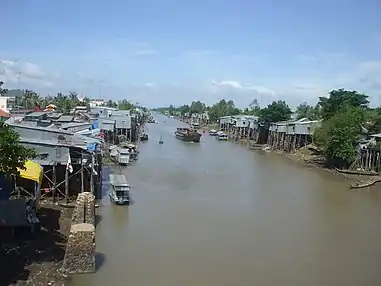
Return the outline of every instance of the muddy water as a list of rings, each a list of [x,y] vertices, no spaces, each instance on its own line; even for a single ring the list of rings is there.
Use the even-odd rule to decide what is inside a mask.
[[[264,154],[249,151],[241,146],[226,142],[219,142],[212,137],[203,136],[200,144],[185,143],[174,138],[173,132],[180,122],[161,117],[160,124],[148,124],[150,138],[148,142],[142,142],[140,160],[123,170],[132,186],[133,205],[129,207],[111,205],[106,195],[99,210],[102,219],[98,226],[96,241],[101,264],[96,274],[76,277],[73,284],[83,286],[127,285],[136,286],[233,286],[270,286],[341,285],[350,286],[381,285],[381,194],[375,190],[371,192],[348,192],[347,183],[337,176],[292,164],[283,158],[268,153]],[[164,141],[163,145],[157,144],[161,135]]]

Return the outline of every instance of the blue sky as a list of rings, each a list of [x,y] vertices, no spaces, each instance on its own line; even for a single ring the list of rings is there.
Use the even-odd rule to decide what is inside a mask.
[[[210,105],[221,98],[233,99],[239,107],[247,106],[255,97],[262,105],[278,99],[286,100],[293,106],[305,101],[313,104],[318,96],[326,95],[330,89],[342,87],[352,89],[357,89],[370,95],[374,103],[381,105],[381,2],[376,0],[322,0],[318,1],[294,0],[285,1],[275,0],[192,0],[113,0],[105,1],[75,0],[59,1],[1,0],[2,10],[0,21],[0,80],[5,81],[7,88],[27,88],[39,91],[41,95],[72,91],[76,91],[85,96],[117,100],[126,99],[152,106],[189,103],[193,100],[202,100]]]

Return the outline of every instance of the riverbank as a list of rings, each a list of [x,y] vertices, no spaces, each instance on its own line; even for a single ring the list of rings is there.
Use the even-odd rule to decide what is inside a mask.
[[[72,208],[64,208],[50,202],[46,201],[41,203],[41,207],[39,211],[39,217],[41,224],[41,230],[37,230],[33,236],[29,235],[29,237],[19,234],[16,239],[6,239],[2,236],[2,246],[0,256],[0,262],[2,266],[0,281],[0,285],[11,285],[15,286],[28,285],[55,285],[59,286],[68,285],[69,281],[69,277],[60,271],[65,253],[66,245],[71,226]]]

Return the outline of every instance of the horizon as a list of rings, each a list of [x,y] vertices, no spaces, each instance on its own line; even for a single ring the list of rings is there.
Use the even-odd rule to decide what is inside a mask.
[[[17,1],[5,0],[2,7],[4,12],[0,19],[2,44],[0,48],[0,80],[5,82],[4,89],[30,89],[44,96],[75,91],[82,97],[109,99],[116,101],[126,99],[132,102],[138,102],[148,107],[190,104],[198,99],[209,106],[223,98],[234,101],[237,107],[244,108],[256,98],[262,107],[275,100],[284,100],[293,108],[303,102],[315,104],[319,96],[327,96],[330,90],[343,88],[367,94],[372,105],[381,105],[381,3],[375,0],[364,1],[348,0],[309,2],[294,0],[285,3],[215,0],[177,3],[171,0],[128,2],[117,0],[101,3],[85,0],[79,2],[70,0],[63,3],[42,0],[37,3],[24,0]]]

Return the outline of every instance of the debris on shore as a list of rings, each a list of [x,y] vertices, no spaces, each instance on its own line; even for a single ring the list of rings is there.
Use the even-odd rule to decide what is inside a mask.
[[[50,202],[41,202],[41,207],[38,213],[40,222],[41,229],[32,234],[27,234],[20,232],[16,232],[14,238],[3,234],[0,239],[1,248],[0,253],[0,262],[2,266],[2,270],[0,276],[0,285],[10,285],[14,286],[29,285],[51,285],[64,286],[68,285],[69,277],[60,271],[65,253],[67,238],[70,231],[72,212],[72,208],[64,208]]]

